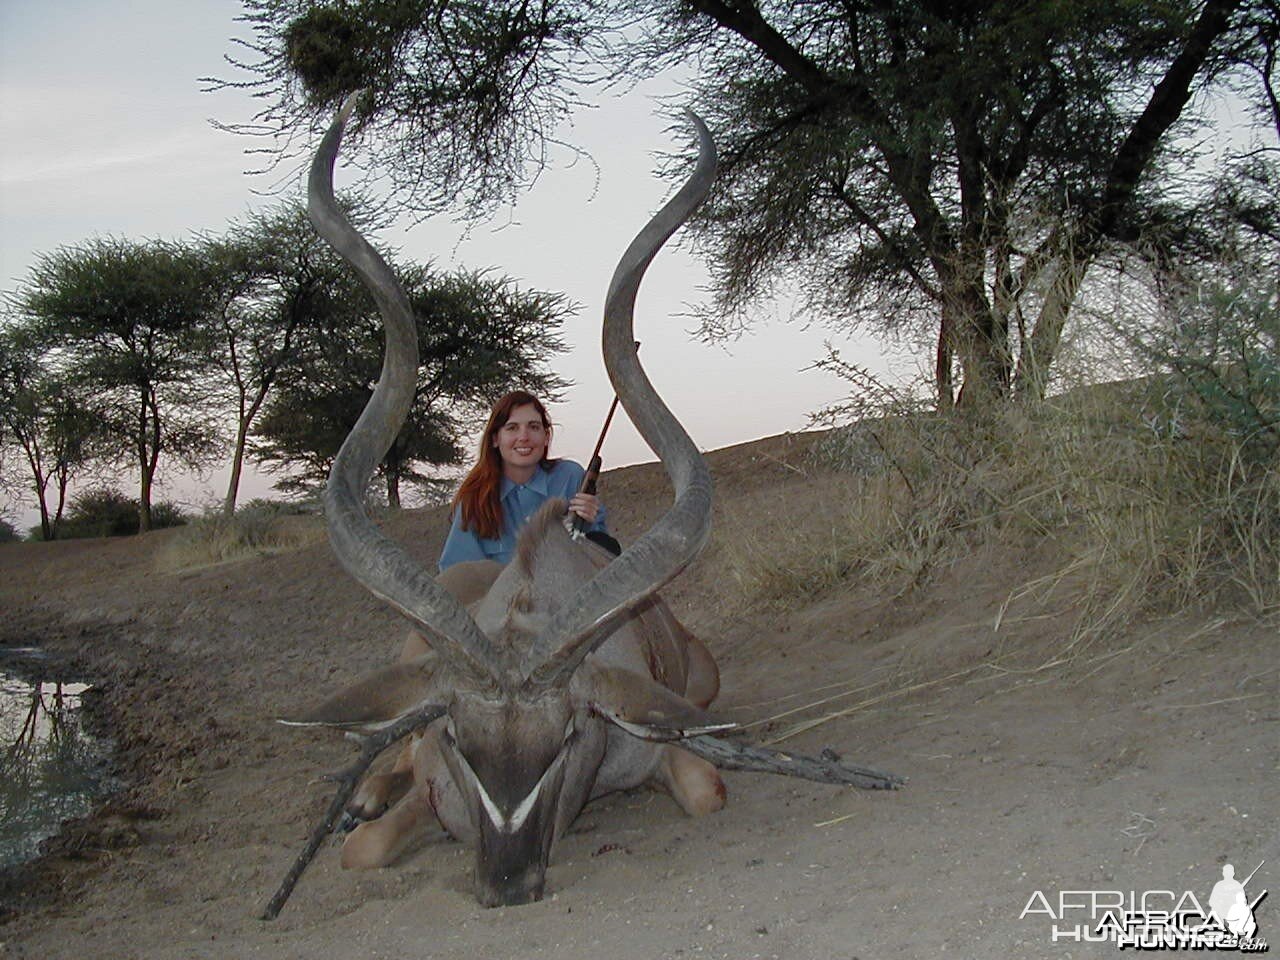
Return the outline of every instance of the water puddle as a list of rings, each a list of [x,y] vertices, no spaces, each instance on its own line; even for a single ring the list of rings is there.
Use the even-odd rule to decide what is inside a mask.
[[[56,834],[63,820],[88,814],[96,802],[117,786],[109,767],[112,743],[87,732],[81,708],[81,695],[89,688],[86,684],[51,678],[54,672],[37,647],[0,650],[0,871],[36,857],[41,841]]]

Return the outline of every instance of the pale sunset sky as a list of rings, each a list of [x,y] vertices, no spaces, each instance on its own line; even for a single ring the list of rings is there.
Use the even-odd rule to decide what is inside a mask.
[[[231,220],[303,192],[298,178],[247,174],[259,161],[245,155],[246,139],[213,128],[211,119],[229,122],[250,120],[255,103],[242,92],[201,93],[198,77],[233,75],[221,58],[233,48],[228,38],[247,35],[236,0],[122,0],[112,3],[70,0],[41,4],[0,1],[0,129],[0,290],[17,289],[40,252],[106,235],[139,239],[187,237],[198,231],[219,232]],[[515,207],[467,232],[444,217],[380,234],[378,240],[442,268],[494,268],[526,286],[565,293],[581,307],[563,331],[571,350],[554,360],[556,370],[575,384],[551,411],[558,427],[553,453],[586,461],[612,395],[599,355],[599,325],[605,292],[617,259],[636,232],[668,196],[668,186],[653,176],[657,153],[692,148],[692,139],[674,140],[654,98],[679,92],[675,80],[653,83],[575,115],[560,135],[588,152],[595,165],[563,151]],[[706,450],[805,427],[810,413],[844,395],[838,379],[804,368],[820,356],[831,333],[790,320],[795,304],[784,298],[761,307],[753,334],[718,347],[693,340],[688,309],[707,300],[705,267],[685,250],[668,247],[652,265],[640,293],[636,316],[643,361],[654,383],[698,444]],[[175,499],[194,509],[218,501],[224,492],[225,470],[199,479],[169,469],[156,499]],[[653,458],[625,417],[617,418],[605,449],[605,469]],[[890,362],[875,342],[833,339],[846,357],[901,377],[916,373],[908,361]],[[242,487],[241,499],[269,494],[270,479],[250,475]],[[6,514],[23,529],[35,521],[31,504],[9,504]],[[136,477],[121,472],[116,485],[136,496]],[[338,187],[354,177],[339,170]]]

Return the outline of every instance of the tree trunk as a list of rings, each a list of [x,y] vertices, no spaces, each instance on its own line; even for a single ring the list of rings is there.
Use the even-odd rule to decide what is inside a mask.
[[[150,532],[152,523],[151,512],[151,501],[152,478],[150,472],[144,467],[140,487],[139,510],[139,533]]]
[[[239,421],[231,474],[224,506],[224,515],[229,518],[234,515],[238,492],[238,487],[242,474],[244,453],[247,442],[247,435],[253,421],[264,403],[274,381],[277,364],[271,373],[265,377],[259,385],[256,395],[246,407],[246,397],[243,391],[241,396]],[[292,319],[284,339],[284,345],[279,356],[284,356],[287,352],[293,326],[297,321]]]
[[[148,389],[143,392],[140,420],[141,430],[139,440],[139,446],[141,475],[139,509],[139,533],[147,532],[152,529],[152,508],[151,500],[154,476],[158,463],[161,439],[161,429],[158,412],[155,405],[153,392]]]
[[[386,478],[386,482],[388,505],[393,509],[397,510],[401,509],[401,501],[398,475],[392,471],[388,471]]]
[[[28,465],[32,473],[32,488],[37,497],[41,520],[41,536],[44,541],[49,541],[52,537],[48,514],[46,494],[48,478],[44,475],[41,456],[38,443],[29,437],[19,434],[18,438],[21,442]]]
[[[69,483],[69,470],[63,470],[59,473],[58,486],[58,501],[52,524],[52,539],[57,539],[60,533],[62,520],[67,498],[67,491]]]
[[[41,536],[43,541],[47,542],[54,539],[54,532],[51,524],[45,499],[44,491],[37,488],[38,500],[40,515]]]
[[[935,378],[937,398],[937,410],[944,413],[951,411],[955,404],[954,387],[952,369],[953,364],[952,333],[948,315],[943,311],[939,326],[935,366]]]
[[[234,515],[238,494],[238,488],[241,477],[248,426],[248,420],[242,417],[238,426],[228,487],[223,506],[223,515],[229,519]]]
[[[963,383],[955,404],[962,406],[990,406],[1007,396],[1010,377],[1009,352],[1005,325],[996,318],[982,288],[981,271],[962,272],[953,268],[943,282],[942,329],[951,331],[950,341],[959,358],[963,375]]]
[[[1045,398],[1051,368],[1056,356],[1069,312],[1084,278],[1091,256],[1077,256],[1069,253],[1061,258],[1053,281],[1050,286],[1030,336],[1023,345],[1015,380],[1017,399],[1035,402]]]

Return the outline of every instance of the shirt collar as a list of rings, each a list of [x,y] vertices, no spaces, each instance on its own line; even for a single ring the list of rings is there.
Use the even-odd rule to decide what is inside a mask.
[[[549,497],[549,473],[545,468],[539,465],[528,482],[522,485],[517,485],[504,475],[501,479],[500,492],[500,499],[505,499],[511,492],[519,487],[535,492],[544,497]]]

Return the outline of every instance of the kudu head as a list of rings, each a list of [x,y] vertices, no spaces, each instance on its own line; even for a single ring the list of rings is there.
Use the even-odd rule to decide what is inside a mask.
[[[404,291],[384,261],[348,222],[333,197],[333,165],[356,95],[347,100],[319,147],[309,175],[309,213],[316,228],[356,269],[377,300],[385,327],[386,351],[378,387],[333,463],[324,501],[330,539],[339,561],[353,577],[408,618],[427,638],[434,653],[417,661],[388,668],[367,677],[293,722],[370,730],[416,711],[434,711],[445,718],[438,735],[443,760],[465,806],[477,857],[477,896],[487,905],[522,903],[541,898],[550,849],[588,799],[605,747],[607,724],[614,723],[636,737],[671,739],[719,726],[686,700],[642,674],[585,659],[617,630],[635,628],[626,621],[696,556],[709,535],[711,497],[710,476],[695,445],[660,399],[638,363],[632,330],[635,295],[649,261],[706,196],[715,175],[715,150],[707,128],[690,113],[700,143],[696,169],[682,189],[642,230],[623,255],[608,291],[603,324],[604,361],[613,385],[632,422],[663,462],[676,491],[673,506],[619,558],[605,564],[569,538],[559,521],[565,505],[553,502],[528,524],[513,560],[471,612],[367,518],[362,497],[375,469],[397,434],[414,398],[418,359],[414,319]]]

